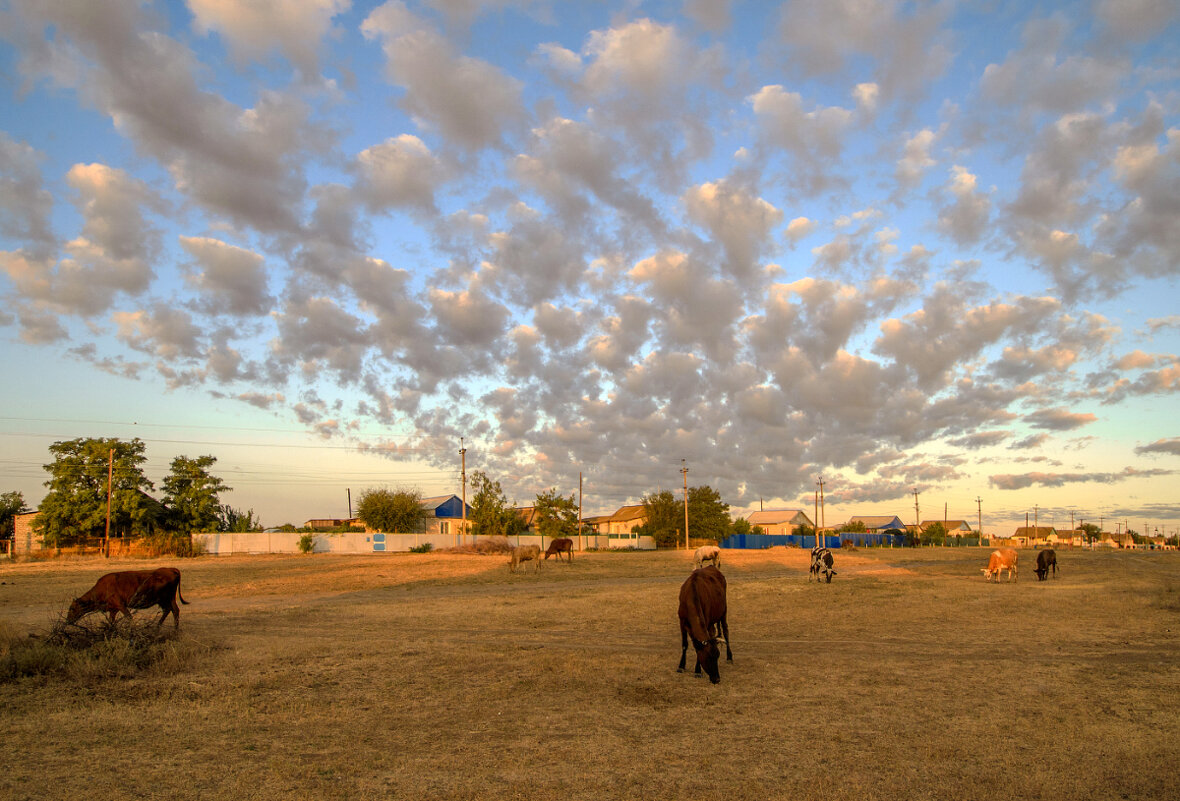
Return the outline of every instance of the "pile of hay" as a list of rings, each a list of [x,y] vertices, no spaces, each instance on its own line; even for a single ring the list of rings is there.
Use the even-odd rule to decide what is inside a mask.
[[[473,543],[454,547],[442,550],[446,553],[485,555],[507,554],[511,552],[513,546],[506,537],[490,537],[484,539],[480,539]]]

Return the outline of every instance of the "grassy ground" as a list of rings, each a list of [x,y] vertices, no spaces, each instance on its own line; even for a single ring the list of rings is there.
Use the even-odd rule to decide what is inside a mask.
[[[837,576],[831,585],[808,584],[804,551],[724,552],[734,664],[722,664],[720,685],[674,671],[680,653],[675,601],[690,558],[679,552],[584,554],[572,563],[508,573],[505,557],[447,555],[207,557],[179,562],[185,599],[176,657],[126,677],[79,673],[28,677],[0,684],[0,797],[19,799],[350,799],[381,798],[477,799],[666,798],[729,799],[1167,799],[1180,797],[1180,553],[1058,552],[1062,571],[1057,581],[1036,582],[1029,551],[1018,583],[985,584],[986,549],[863,550],[837,553]],[[148,566],[140,561],[77,560],[0,566],[0,650],[50,627],[64,607],[105,571]]]

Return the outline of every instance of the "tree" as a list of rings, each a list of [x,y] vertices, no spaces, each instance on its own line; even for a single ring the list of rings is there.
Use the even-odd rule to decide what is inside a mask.
[[[536,526],[541,536],[551,538],[576,536],[578,528],[578,511],[577,504],[572,494],[567,498],[560,496],[554,487],[545,492],[537,495],[534,503]]]
[[[747,518],[738,518],[733,520],[730,527],[730,533],[736,535],[752,534],[752,527]]]
[[[799,536],[815,536],[816,530],[814,527],[806,523],[802,523],[795,526],[792,533]]]
[[[253,509],[243,512],[228,505],[219,506],[217,531],[232,533],[241,533],[262,530],[261,522],[255,515]],[[286,524],[290,528],[281,530],[295,531],[295,527],[290,524]]]
[[[422,495],[418,489],[408,489],[368,488],[361,492],[357,508],[357,516],[370,528],[381,532],[400,533],[414,533],[424,531],[430,514],[422,505]]]
[[[212,475],[209,470],[217,461],[215,457],[207,455],[191,459],[183,455],[173,458],[169,475],[163,480],[164,503],[168,510],[169,523],[176,530],[183,533],[219,530],[222,519],[219,493],[232,491],[220,478]]]
[[[22,492],[14,491],[0,494],[0,539],[11,539],[14,535],[14,524],[15,516],[27,511]]]
[[[858,520],[845,523],[836,529],[836,533],[867,533],[867,529],[863,521]]]
[[[651,536],[658,547],[676,547],[682,535],[684,519],[684,512],[682,502],[678,501],[669,489],[646,495],[642,499],[646,521],[634,530],[642,536]]]
[[[1101,533],[1101,529],[1098,525],[1090,523],[1086,523],[1079,526],[1080,530],[1084,532],[1088,544],[1093,542],[1095,538],[1099,537]]]
[[[921,533],[921,543],[924,545],[933,545],[940,546],[944,544],[946,537],[946,532],[942,522],[934,522],[926,527]]]
[[[35,527],[48,547],[71,546],[89,537],[101,537],[105,531],[108,503],[108,465],[111,463],[110,523],[112,536],[147,533],[158,523],[162,507],[145,493],[154,486],[142,473],[145,445],[138,437],[127,443],[117,439],[80,438],[72,440],[55,442],[49,449],[55,461],[43,467],[52,477],[44,483],[49,489],[40,507]]]
[[[474,493],[471,503],[471,512],[469,519],[473,536],[491,536],[512,537],[524,532],[526,525],[524,520],[518,512],[510,506],[499,482],[493,480],[480,470],[472,473],[471,482]]]
[[[723,502],[719,493],[707,485],[688,488],[689,533],[691,537],[721,541],[727,536],[731,523],[728,504]]]

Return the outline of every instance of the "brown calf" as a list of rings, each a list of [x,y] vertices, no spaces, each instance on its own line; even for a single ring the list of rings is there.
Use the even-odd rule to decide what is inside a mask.
[[[703,668],[714,685],[720,681],[718,665],[720,653],[718,643],[719,638],[725,641],[727,662],[732,662],[732,654],[728,640],[726,593],[726,580],[717,567],[711,565],[692,572],[680,589],[678,613],[682,640],[682,653],[678,668],[681,673],[685,670],[687,646],[690,637],[697,656],[695,674],[699,675]]]
[[[156,625],[160,626],[170,613],[174,616],[174,627],[179,628],[179,608],[175,600],[187,605],[180,591],[180,572],[177,568],[163,567],[148,571],[121,571],[103,575],[90,590],[73,601],[67,614],[66,623],[73,623],[85,615],[97,611],[108,614],[109,622],[113,625],[117,613],[121,612],[130,619],[132,609],[146,609],[158,605],[163,611]]]

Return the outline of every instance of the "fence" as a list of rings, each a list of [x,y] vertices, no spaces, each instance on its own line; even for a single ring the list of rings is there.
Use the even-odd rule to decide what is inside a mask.
[[[811,550],[816,544],[816,535],[776,535],[754,534],[734,534],[722,541],[719,547],[730,549],[763,549],[777,546],[796,547]],[[824,547],[837,548],[841,546],[841,535],[822,535],[820,538]],[[883,535],[860,535],[864,536],[885,536]]]
[[[452,548],[458,544],[455,534],[398,534],[349,532],[345,533],[312,533],[312,553],[362,554],[402,552],[428,544],[434,549]],[[194,545],[200,544],[205,553],[217,555],[290,553],[300,553],[299,541],[306,534],[298,532],[250,532],[246,533],[196,533],[192,534]],[[578,538],[574,538],[574,550],[628,548],[651,550],[656,547],[653,538],[629,535],[583,535],[581,548]],[[513,545],[536,545],[545,548],[553,539],[537,535],[521,535],[510,540]]]

